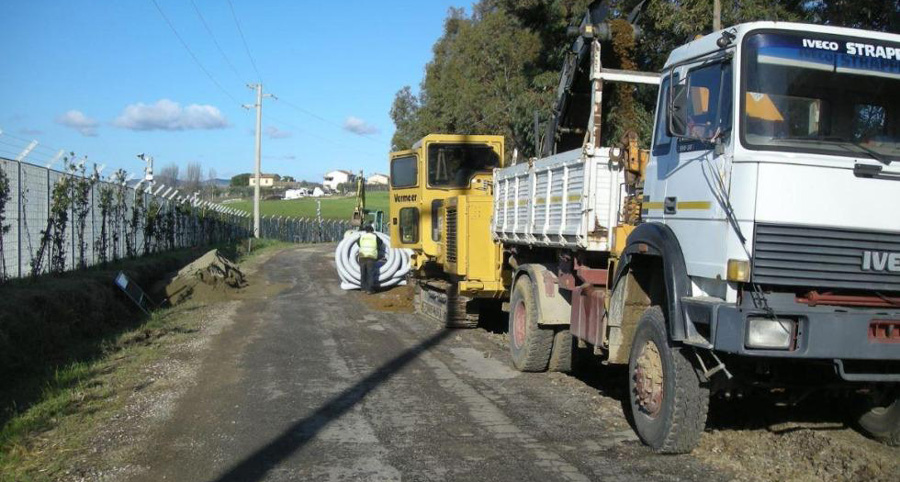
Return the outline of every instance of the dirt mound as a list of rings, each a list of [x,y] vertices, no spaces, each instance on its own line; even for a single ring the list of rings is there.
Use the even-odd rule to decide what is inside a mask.
[[[367,295],[361,292],[355,292],[365,303],[372,310],[384,312],[411,313],[415,311],[413,301],[414,293],[411,285],[388,288],[386,291],[378,292],[372,295]]]
[[[238,290],[248,285],[243,273],[236,264],[214,249],[208,252],[169,277],[164,283],[163,287],[160,291],[169,304],[176,305],[190,299],[206,299],[231,290]]]
[[[866,438],[844,422],[838,401],[824,398],[791,407],[778,407],[760,400],[727,403],[714,400],[710,415],[710,426],[694,454],[707,463],[733,471],[738,480],[772,480],[804,482],[861,480],[872,481],[900,481],[900,449],[890,447]]]

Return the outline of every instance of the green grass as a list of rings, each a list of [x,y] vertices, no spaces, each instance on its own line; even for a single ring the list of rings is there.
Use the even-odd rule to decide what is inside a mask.
[[[261,201],[260,206],[261,216],[284,216],[301,218],[306,217],[315,217],[317,206],[314,197],[294,200],[269,200]],[[356,204],[356,199],[354,194],[353,196],[319,198],[321,202],[321,214],[324,219],[334,219],[349,220]],[[366,208],[372,211],[380,210],[388,213],[388,192],[384,191],[366,193]],[[253,207],[252,199],[248,200],[243,200],[227,204],[230,207],[252,213]]]

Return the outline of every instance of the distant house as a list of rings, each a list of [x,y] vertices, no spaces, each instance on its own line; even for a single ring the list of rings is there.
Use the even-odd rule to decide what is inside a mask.
[[[366,182],[367,184],[376,185],[387,185],[389,182],[389,177],[384,174],[376,173],[369,176]]]
[[[269,174],[260,174],[260,187],[273,187],[276,181],[277,176]],[[256,179],[254,175],[249,176],[249,186],[256,186]]]
[[[310,190],[307,188],[299,188],[295,189],[289,189],[285,190],[284,195],[285,200],[295,199],[299,199],[310,195]]]
[[[334,170],[325,174],[323,185],[327,188],[333,191],[337,190],[339,185],[345,183],[353,181],[355,177],[351,172],[344,170]]]

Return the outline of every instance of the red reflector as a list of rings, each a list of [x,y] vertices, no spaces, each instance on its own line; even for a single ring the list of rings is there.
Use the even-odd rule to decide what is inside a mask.
[[[900,343],[900,320],[874,320],[869,324],[868,337],[870,342],[883,343]]]

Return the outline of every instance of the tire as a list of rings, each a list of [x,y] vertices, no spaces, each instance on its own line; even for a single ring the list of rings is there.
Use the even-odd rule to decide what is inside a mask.
[[[695,448],[705,427],[709,401],[709,390],[703,385],[690,359],[687,352],[669,342],[666,327],[666,321],[660,306],[651,306],[644,311],[634,336],[629,358],[629,391],[631,415],[638,436],[647,445],[659,453],[687,453]]]
[[[857,419],[857,423],[862,431],[874,439],[887,445],[896,447],[900,445],[900,395],[895,395],[880,403],[868,403],[860,413]]]
[[[573,359],[573,349],[574,339],[568,329],[562,329],[555,332],[550,356],[548,364],[548,371],[568,373],[572,371]]]
[[[549,329],[543,329],[538,325],[539,315],[533,293],[531,279],[527,276],[522,276],[516,281],[511,298],[508,331],[510,348],[513,365],[517,370],[525,372],[535,372],[547,370],[554,338],[554,332]]]

